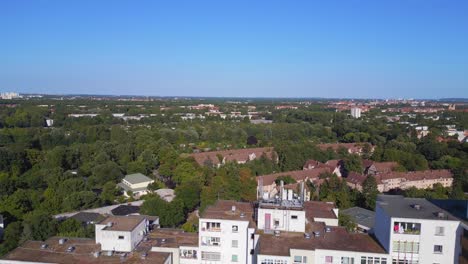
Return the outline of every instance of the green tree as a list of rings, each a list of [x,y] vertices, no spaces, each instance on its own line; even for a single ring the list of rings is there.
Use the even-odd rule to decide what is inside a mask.
[[[183,183],[182,184],[176,187],[175,191],[176,197],[178,197],[183,203],[186,210],[187,211],[192,211],[195,207],[199,205],[200,201],[201,186],[200,186],[199,182],[194,181],[191,181]]]
[[[353,232],[356,230],[357,226],[357,225],[351,217],[352,216],[350,216],[346,214],[340,213],[338,217],[339,223],[339,225],[345,227],[348,232]]]
[[[176,198],[170,203],[163,200],[158,196],[153,196],[145,200],[140,209],[140,213],[148,215],[158,216],[162,227],[174,227],[179,226],[183,222],[185,218],[184,211],[184,205],[182,201]]]
[[[362,191],[364,207],[365,207],[371,210],[374,210],[375,208],[377,196],[379,192],[377,187],[377,183],[375,177],[371,176],[369,176],[364,180],[363,184]]]
[[[23,239],[43,240],[43,241],[51,236],[56,234],[57,228],[57,221],[44,212],[40,211],[34,211],[26,216],[23,223],[24,227],[23,232]]]
[[[15,222],[8,224],[4,232],[3,241],[0,245],[0,256],[4,255],[5,254],[11,250],[17,247],[19,242],[19,238],[21,237],[23,230],[23,228],[21,222]]]
[[[351,172],[363,173],[363,168],[362,161],[359,155],[353,154],[352,155],[348,155],[343,161],[343,170],[345,175],[347,175]]]

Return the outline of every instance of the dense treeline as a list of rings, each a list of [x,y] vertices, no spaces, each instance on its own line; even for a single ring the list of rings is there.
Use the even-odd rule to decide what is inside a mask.
[[[454,171],[456,178],[454,190],[437,187],[432,190],[408,190],[405,195],[421,197],[462,197],[468,189],[466,172],[468,164],[468,144],[453,141],[439,142],[437,138],[445,121],[431,123],[431,135],[419,140],[412,130],[397,124],[388,124],[382,117],[359,120],[351,119],[344,114],[325,110],[319,105],[292,110],[277,111],[267,102],[256,102],[258,111],[270,111],[274,124],[252,124],[246,120],[221,119],[217,117],[183,122],[177,114],[187,110],[177,108],[162,112],[159,106],[181,106],[181,102],[153,102],[135,103],[111,101],[38,101],[30,102],[18,101],[16,105],[0,106],[0,212],[7,221],[4,241],[0,246],[1,255],[23,241],[30,239],[44,239],[51,235],[92,236],[92,230],[71,219],[60,223],[51,218],[52,214],[89,208],[125,201],[116,185],[126,174],[140,172],[155,179],[152,189],[168,187],[175,188],[177,198],[169,204],[155,195],[147,196],[141,212],[160,216],[162,226],[180,226],[196,208],[203,210],[218,199],[252,201],[256,199],[256,176],[281,171],[300,170],[307,159],[315,159],[324,162],[331,159],[344,159],[347,171],[360,171],[363,157],[381,161],[397,161],[401,166],[400,170],[449,169]],[[280,163],[275,163],[264,157],[248,164],[228,164],[218,169],[200,166],[184,153],[190,153],[195,149],[210,149],[241,148],[255,146],[274,146]],[[375,201],[375,182],[367,181],[362,194],[351,190],[341,181],[332,175],[327,175],[325,183],[320,189],[316,188],[315,199],[334,201],[341,209],[357,204],[372,209]],[[336,152],[319,150],[315,145],[320,142],[369,142],[376,146],[375,152],[359,157],[347,154],[343,149]],[[157,114],[138,121],[126,121],[113,117],[111,113],[138,114]],[[242,105],[220,102],[222,111],[245,110]],[[467,114],[453,114],[453,122],[458,126],[466,124]],[[70,118],[69,113],[100,113],[95,117]],[[188,231],[196,230],[193,224],[188,222],[182,226]],[[45,127],[47,117],[54,120],[54,127]]]

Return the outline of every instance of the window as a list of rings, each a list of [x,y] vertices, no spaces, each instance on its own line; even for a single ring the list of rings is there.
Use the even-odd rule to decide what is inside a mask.
[[[231,258],[231,262],[238,262],[238,255],[232,255]]]
[[[394,233],[399,234],[414,234],[418,235],[420,234],[421,224],[417,223],[401,222],[395,222],[394,225],[393,229]]]
[[[417,260],[411,260],[397,259],[393,259],[392,262],[392,264],[417,264],[420,262]]]
[[[436,228],[435,235],[439,236],[443,236],[444,234],[444,227],[439,226],[437,227]]]
[[[232,228],[232,232],[238,232],[238,226],[237,225],[233,225]]]
[[[232,248],[237,248],[238,246],[238,240],[232,240]]]
[[[202,260],[211,261],[220,261],[221,259],[221,253],[217,252],[202,252],[202,257],[201,255]]]
[[[370,257],[362,256],[361,259],[361,264],[387,264],[387,259],[383,257]]]
[[[298,216],[297,215],[293,215],[292,214],[291,219],[298,219]]]
[[[120,240],[123,240],[124,238],[124,236],[118,236],[119,241]]]
[[[276,226],[276,227],[280,225],[280,223],[278,219],[274,219],[274,226]]]
[[[197,251],[195,250],[189,250],[183,249],[185,250],[181,250],[180,255],[181,258],[188,259],[197,259]]]
[[[326,256],[325,259],[325,264],[333,264],[333,257],[331,256]]]
[[[307,263],[307,257],[305,256],[294,256],[294,263]]]
[[[443,246],[441,245],[434,245],[434,253],[436,253],[441,254],[443,251]]]
[[[354,258],[350,257],[341,257],[341,264],[354,264]]]
[[[202,231],[218,232],[221,231],[221,223],[217,222],[205,222],[207,223],[202,223]]]
[[[398,241],[393,241],[393,252],[408,253],[419,253],[419,242]]]
[[[265,259],[260,261],[260,264],[288,264],[288,261],[284,260],[280,260],[276,259],[275,260],[271,259]]]

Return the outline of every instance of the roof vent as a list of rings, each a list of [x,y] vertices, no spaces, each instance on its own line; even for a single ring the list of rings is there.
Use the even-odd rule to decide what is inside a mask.
[[[320,237],[320,233],[321,235],[320,231],[317,231],[313,232],[313,233],[315,237]]]
[[[68,249],[65,251],[70,253],[74,251],[75,249],[75,247],[73,246],[71,246],[67,248]]]
[[[113,255],[113,251],[107,251],[106,254],[107,252],[107,256],[112,256]]]
[[[414,209],[419,210],[421,209],[421,205],[419,204],[414,204],[413,207]]]
[[[279,230],[275,230],[274,233],[275,236],[278,237],[280,236],[280,231]]]
[[[311,234],[309,233],[305,233],[304,235],[305,239],[310,239],[311,238]]]
[[[445,216],[444,212],[437,212],[436,214],[438,218],[444,218]]]
[[[161,239],[161,244],[164,244],[166,241],[166,239],[164,238]]]
[[[59,239],[59,244],[61,245],[66,244],[64,243],[68,240],[66,238],[63,238]]]
[[[41,249],[45,249],[49,247],[48,246],[47,244],[42,244],[41,247]]]
[[[236,207],[234,204],[231,209],[232,212],[235,212],[236,211]]]
[[[245,216],[245,213],[241,213],[240,216],[241,218],[245,218],[246,214]]]
[[[108,227],[112,227],[113,226],[113,222],[109,222],[105,225]]]
[[[100,252],[98,251],[96,252],[94,252],[93,255],[96,259],[97,258],[100,256]]]
[[[325,231],[326,233],[330,233],[331,232],[331,228],[327,226],[326,228],[325,226]]]

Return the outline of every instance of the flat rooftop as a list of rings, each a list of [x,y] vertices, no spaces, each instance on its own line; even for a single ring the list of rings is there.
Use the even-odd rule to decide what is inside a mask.
[[[303,233],[281,232],[279,236],[264,234],[260,235],[259,244],[259,255],[288,256],[290,255],[290,249],[314,250],[318,249],[329,250],[335,250],[357,252],[364,252],[382,254],[386,254],[385,250],[370,236],[366,234],[352,233],[347,232],[343,227],[329,227],[331,232],[325,232],[323,224],[321,229],[320,224],[316,224],[311,228],[316,232],[320,232],[319,236],[316,238],[312,232],[310,238],[306,238]]]
[[[400,195],[379,195],[377,199],[377,205],[381,207],[390,217],[405,218],[420,219],[435,220],[443,220],[458,221],[458,219],[446,211],[423,198],[407,198]],[[438,216],[439,212],[443,214],[443,216]]]
[[[251,225],[255,225],[254,218],[254,208],[252,204],[244,202],[240,202],[228,200],[218,200],[214,205],[207,207],[203,213],[199,218],[213,219],[230,220],[245,221],[249,221]],[[236,208],[233,212],[233,205]]]
[[[198,237],[198,233],[193,233],[185,232],[179,229],[168,229],[163,228],[159,229],[155,229],[148,235],[147,240],[142,242],[153,247],[180,248],[178,247],[182,246],[193,247],[198,247],[199,240]]]
[[[108,256],[101,254],[96,257],[93,254],[100,251],[100,245],[96,244],[94,239],[78,238],[68,238],[64,244],[59,243],[60,237],[52,237],[44,242],[42,241],[27,241],[6,255],[2,260],[9,260],[29,262],[54,263],[66,264],[83,263],[111,264],[118,263],[140,263],[144,264],[149,263],[164,263],[170,255],[169,253],[149,252],[133,252],[125,255],[125,257],[121,254],[115,254]],[[76,248],[71,252],[67,252],[67,249],[72,246]],[[41,247],[46,244],[46,248]]]
[[[311,201],[306,201],[308,202],[304,202],[304,208],[306,212],[306,216],[311,222],[315,218],[337,219],[337,216],[333,210],[334,209],[336,208],[334,203],[333,202]]]
[[[140,173],[133,173],[135,174],[130,174],[125,176],[124,180],[132,184],[136,184],[141,183],[152,181],[152,179]]]
[[[128,216],[109,216],[100,222],[99,224],[103,225],[107,225],[109,223],[113,223],[111,224],[113,225],[104,227],[103,230],[114,231],[131,231],[135,229],[140,223],[146,219],[147,219],[147,217],[142,215],[130,215]]]
[[[358,224],[365,227],[372,228],[374,227],[375,217],[375,212],[359,207],[354,207],[346,209],[340,211],[340,213],[348,215]]]

